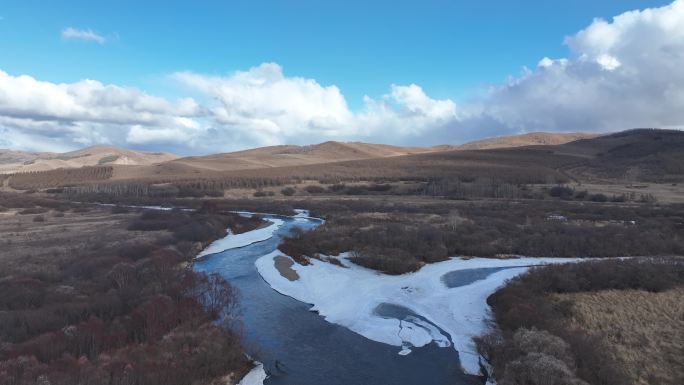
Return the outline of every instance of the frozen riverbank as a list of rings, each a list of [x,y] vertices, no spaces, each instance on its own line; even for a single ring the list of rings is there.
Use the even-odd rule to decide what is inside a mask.
[[[409,354],[412,347],[419,347],[434,342],[443,347],[453,346],[459,353],[462,368],[467,373],[478,374],[480,369],[472,338],[485,330],[490,310],[485,299],[507,280],[522,273],[531,265],[577,261],[574,259],[543,258],[493,259],[476,258],[466,259],[455,258],[447,261],[427,265],[417,272],[396,276],[389,276],[351,263],[343,255],[340,259],[346,268],[315,260],[309,266],[293,265],[292,269],[297,272],[299,280],[291,281],[281,275],[275,267],[274,258],[282,254],[277,250],[258,259],[255,264],[260,274],[272,288],[283,294],[313,305],[312,310],[316,311],[328,321],[343,326],[372,340],[400,347],[399,354]],[[463,271],[484,268],[504,268],[463,286],[448,287],[442,277],[454,271]],[[405,309],[404,314],[387,313],[387,305],[391,305],[394,313],[399,309]]]
[[[196,258],[200,258],[212,254],[218,253],[223,251],[247,246],[254,243],[263,241],[271,238],[284,222],[282,219],[273,218],[269,218],[270,225],[240,234],[233,234],[227,229],[227,236],[212,243],[198,254]]]
[[[242,378],[242,380],[236,385],[263,385],[264,381],[268,377],[263,365],[261,362],[255,362],[256,366]]]

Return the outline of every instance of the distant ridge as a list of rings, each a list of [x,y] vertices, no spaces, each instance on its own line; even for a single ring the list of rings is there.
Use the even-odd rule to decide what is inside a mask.
[[[85,171],[78,183],[86,183],[104,180],[129,182],[134,180],[163,184],[176,180],[194,184],[203,179],[216,181],[257,179],[263,180],[295,177],[304,180],[374,180],[391,179],[462,178],[470,179],[489,175],[489,178],[512,178],[518,183],[551,183],[544,181],[568,178],[576,181],[625,184],[647,182],[678,184],[684,180],[684,131],[647,129],[638,129],[587,138],[576,134],[551,135],[552,140],[573,140],[563,144],[539,144],[540,140],[548,142],[550,137],[536,133],[516,138],[498,138],[497,148],[480,149],[483,145],[482,141],[476,145],[418,148],[359,143],[328,142],[307,146],[281,145],[223,154],[181,158],[150,164],[132,164],[114,159],[109,148],[84,149],[61,157],[60,162],[84,162],[85,158],[98,159],[97,164],[113,164],[105,178]],[[57,170],[34,175],[15,176],[5,179],[5,185],[51,187],[65,184],[60,178],[64,171]],[[23,156],[7,152],[5,158]],[[163,155],[147,154],[155,160]]]
[[[0,174],[33,171],[44,171],[62,168],[76,168],[99,165],[140,166],[128,168],[118,166],[115,175],[122,178],[132,178],[151,173],[158,175],[209,172],[217,172],[321,164],[344,161],[359,160],[458,150],[478,150],[536,145],[558,145],[581,139],[594,138],[597,134],[581,133],[552,133],[537,132],[526,134],[485,139],[458,145],[440,145],[429,147],[406,147],[373,143],[331,141],[310,145],[278,145],[202,156],[180,157],[173,154],[144,152],[109,146],[95,146],[64,153],[45,153],[25,152],[0,149]],[[153,170],[143,166],[151,166]]]
[[[76,168],[106,164],[113,165],[151,165],[169,161],[179,157],[168,153],[160,153],[136,151],[117,147],[105,146],[94,146],[63,153],[51,153],[47,152],[41,153],[25,152],[0,149],[0,173],[8,173],[51,170],[61,168]]]
[[[370,159],[438,151],[434,148],[424,147],[405,147],[357,142],[346,142],[329,141],[318,144],[301,146],[293,145],[283,145],[264,147],[228,153],[180,158],[169,163],[201,169],[217,171],[224,171],[316,164],[353,160]]]
[[[523,134],[490,138],[469,142],[458,146],[454,146],[453,149],[464,150],[477,150],[518,147],[534,145],[559,145],[564,144],[578,140],[594,138],[600,136],[600,134],[579,132],[569,133],[558,133],[536,132],[532,132]]]

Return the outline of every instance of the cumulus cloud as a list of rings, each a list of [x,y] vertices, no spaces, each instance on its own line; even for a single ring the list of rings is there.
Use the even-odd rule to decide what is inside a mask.
[[[596,19],[586,28],[564,39],[572,54],[570,58],[555,59],[543,58],[535,69],[513,79],[507,84],[494,88],[485,100],[483,113],[499,122],[511,131],[552,130],[614,130],[639,127],[683,126],[684,120],[684,63],[684,0],[678,0],[664,7],[626,12],[610,20]]]
[[[100,143],[123,144],[129,130],[137,126],[145,127],[149,130],[166,130],[176,128],[183,129],[194,126],[188,122],[200,114],[200,107],[194,100],[186,98],[173,102],[144,93],[136,89],[103,84],[97,81],[85,80],[73,83],[59,84],[37,80],[29,76],[13,76],[0,70],[0,125],[5,131],[3,136],[15,138],[11,144],[21,148],[31,149],[41,140],[35,141],[30,138],[50,139],[56,148],[74,147],[78,145],[87,145]]]
[[[103,36],[95,32],[90,29],[78,29],[71,27],[69,27],[62,30],[61,35],[63,39],[72,40],[76,40],[91,41],[95,42],[99,44],[104,44],[107,39]]]
[[[456,116],[456,106],[452,100],[435,100],[428,97],[420,87],[414,84],[406,86],[392,85],[389,93],[376,100],[366,96],[364,109],[357,113],[351,112],[340,90],[335,86],[324,86],[312,79],[285,76],[281,67],[274,63],[264,63],[259,66],[224,77],[208,76],[188,72],[176,73],[171,77],[185,86],[210,96],[214,102],[208,104],[208,114],[216,126],[227,132],[239,133],[242,138],[256,144],[277,144],[285,142],[293,143],[330,139],[354,139],[371,137],[385,133],[389,130],[408,135],[422,132],[437,124],[443,124]]]
[[[274,63],[265,63],[246,71],[241,71],[225,77],[208,76],[187,72],[177,73],[171,76],[176,81],[208,96],[215,101],[207,105],[208,113],[216,125],[227,131],[242,131],[243,136],[250,137],[255,143],[276,144],[287,138],[310,134],[323,136],[339,134],[349,123],[351,116],[344,97],[336,86],[323,86],[312,79],[284,76],[281,67]]]
[[[603,131],[642,127],[683,127],[684,120],[684,0],[677,0],[667,6],[626,12],[609,20],[595,19],[585,28],[564,39],[569,51],[567,57],[556,58],[542,57],[533,69],[526,69],[503,84],[493,85],[478,97],[457,103],[453,100],[432,98],[418,84],[391,85],[384,95],[364,97],[362,107],[357,111],[351,110],[341,90],[336,85],[324,85],[314,79],[288,76],[277,63],[268,63],[222,76],[213,76],[191,72],[180,72],[168,75],[172,83],[196,97],[172,101],[151,95],[134,88],[108,85],[92,80],[63,84],[40,81],[28,76],[13,76],[0,71],[0,145],[44,150],[51,146],[55,149],[99,143],[136,146],[154,149],[173,149],[188,153],[205,153],[284,143],[306,144],[327,140],[358,140],[404,144],[455,143],[480,137],[534,131]],[[68,34],[100,42],[91,31],[73,31]]]

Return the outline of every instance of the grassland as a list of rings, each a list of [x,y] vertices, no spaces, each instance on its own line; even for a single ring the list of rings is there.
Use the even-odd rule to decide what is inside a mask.
[[[490,373],[502,385],[525,383],[530,384],[579,384],[679,384],[684,376],[684,362],[681,355],[684,339],[681,296],[684,285],[684,260],[680,258],[639,258],[627,260],[609,260],[550,266],[534,269],[522,276],[511,281],[488,298],[497,322],[490,333],[477,339],[478,349],[492,367]]]
[[[0,278],[17,275],[28,275],[42,277],[56,277],[59,273],[59,267],[73,263],[79,263],[72,258],[87,252],[92,252],[121,243],[133,237],[141,242],[154,242],[157,237],[161,236],[162,232],[129,232],[126,228],[128,222],[140,214],[133,212],[123,214],[112,214],[108,208],[77,207],[72,209],[65,205],[52,208],[44,207],[34,208],[16,207],[0,212],[0,233],[2,237],[0,251],[0,256],[3,266]],[[36,221],[37,217],[43,220]]]
[[[684,351],[684,288],[680,287],[675,289],[655,293],[642,290],[609,290],[587,293],[561,294],[557,296],[557,301],[567,301],[572,303],[572,315],[568,321],[571,328],[577,328],[599,336],[604,339],[608,348],[605,354],[611,354],[628,376],[630,383],[637,385],[668,384],[684,384],[684,361],[681,356]]]

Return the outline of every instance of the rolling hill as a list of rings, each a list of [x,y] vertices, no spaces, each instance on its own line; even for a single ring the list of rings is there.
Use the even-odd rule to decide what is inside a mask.
[[[554,145],[535,145],[479,150],[454,149],[445,151],[428,151],[404,155],[338,161],[322,164],[293,165],[232,170],[216,173],[217,178],[280,178],[292,176],[302,179],[353,180],[436,179],[454,179],[491,178],[518,183],[551,183],[562,180],[609,183],[641,182],[676,183],[684,180],[684,132],[675,130],[636,129]]]
[[[329,141],[319,144],[303,146],[289,145],[271,146],[229,153],[204,156],[180,158],[171,162],[201,169],[216,171],[227,171],[245,169],[255,169],[288,166],[328,163],[341,161],[388,157],[437,151],[433,148],[419,147],[404,147],[356,142],[345,143],[343,142]]]
[[[7,150],[0,150],[0,173],[8,174],[9,173],[53,170],[63,168],[78,168],[86,166],[107,165],[150,165],[169,161],[177,158],[177,156],[169,153],[156,153],[136,151],[117,147],[99,146],[93,146],[70,152],[60,153],[36,153]]]
[[[322,164],[337,162],[391,157],[447,151],[503,148],[544,144],[560,144],[583,138],[590,138],[596,135],[579,133],[560,134],[550,133],[531,133],[527,134],[486,139],[459,145],[441,145],[430,147],[407,147],[357,142],[342,142],[330,141],[318,144],[301,146],[293,145],[281,145],[257,148],[234,152],[200,156],[180,157],[167,153],[152,153],[105,146],[96,146],[65,153],[36,153],[0,149],[0,173],[7,174],[20,172],[43,171],[101,165],[132,166],[138,167],[115,167],[114,178],[125,179],[152,176],[192,174]]]
[[[452,151],[516,147],[543,144],[560,144],[583,138],[595,137],[595,134],[576,133],[532,133],[527,134],[494,138],[458,145],[440,145],[429,147],[407,147],[357,142],[344,142],[330,141],[318,144],[302,146],[292,145],[284,145],[264,147],[234,152],[202,156],[184,157],[150,167],[133,167],[123,168],[119,167],[114,170],[114,179],[132,179],[150,176],[159,177],[177,177],[183,175],[204,175],[223,172],[240,172],[240,170],[256,170],[288,167],[311,166],[350,161],[359,161]]]
[[[645,182],[676,183],[684,181],[684,131],[674,130],[648,129],[634,129],[589,139],[584,139],[558,146],[554,150],[554,154],[570,154],[580,159],[577,163],[566,165],[564,168],[567,172],[582,180],[596,181]]]
[[[567,143],[582,139],[596,138],[599,134],[578,132],[574,133],[557,133],[533,132],[524,134],[498,137],[484,139],[470,142],[454,147],[454,149],[461,150],[479,150],[518,147],[534,145],[558,145]]]
[[[476,150],[434,148],[407,148],[373,144],[328,142],[310,146],[275,146],[224,154],[183,158],[148,165],[116,159],[104,152],[94,155],[92,150],[84,149],[82,154],[71,153],[71,162],[99,159],[100,166],[81,170],[55,170],[37,174],[17,174],[6,180],[6,185],[22,189],[109,182],[123,184],[194,186],[211,186],[212,191],[235,188],[256,188],[286,184],[295,181],[320,181],[324,183],[384,181],[438,181],[470,183],[475,180],[489,184],[505,183],[510,185],[541,184],[574,182],[608,184],[628,184],[636,182],[677,184],[684,181],[684,132],[672,130],[638,129],[578,140],[558,145],[538,145]],[[506,143],[520,143],[520,138]]]

